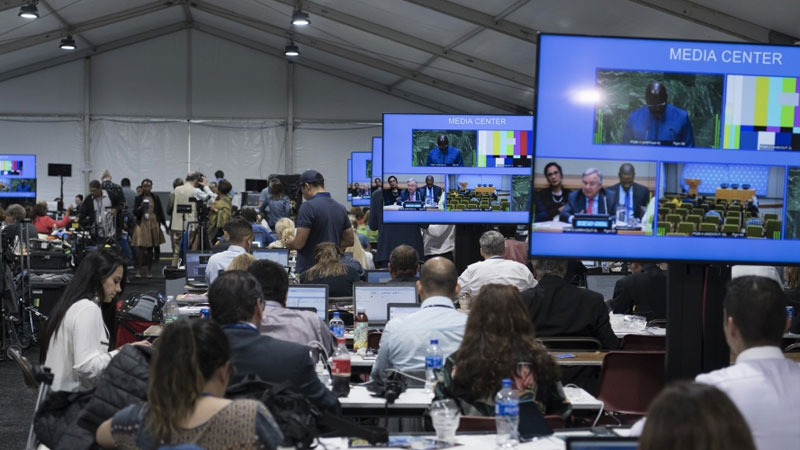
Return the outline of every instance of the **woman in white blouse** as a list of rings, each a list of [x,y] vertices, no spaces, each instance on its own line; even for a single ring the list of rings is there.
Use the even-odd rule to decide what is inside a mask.
[[[86,389],[92,386],[117,351],[108,352],[111,339],[109,332],[109,324],[113,330],[114,306],[113,301],[121,291],[126,269],[124,261],[117,253],[110,250],[102,250],[88,253],[80,264],[71,282],[65,289],[60,300],[53,309],[45,326],[42,338],[43,347],[40,358],[44,360],[44,366],[50,368],[54,376],[52,389],[62,391],[76,391]]]

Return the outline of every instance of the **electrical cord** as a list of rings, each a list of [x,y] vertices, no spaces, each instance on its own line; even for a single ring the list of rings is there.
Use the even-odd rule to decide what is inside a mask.
[[[393,368],[387,368],[385,369],[384,370],[384,376],[387,376],[388,371],[389,372],[394,372],[405,376],[411,379],[425,383],[426,381],[427,380],[414,376],[413,376]]]

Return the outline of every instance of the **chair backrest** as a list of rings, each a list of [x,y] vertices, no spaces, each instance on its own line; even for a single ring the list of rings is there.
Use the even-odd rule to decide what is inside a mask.
[[[459,425],[456,431],[459,432],[492,432],[496,431],[495,417],[473,416],[460,416]]]
[[[722,231],[725,233],[736,233],[740,232],[740,228],[739,228],[738,224],[728,224],[726,223],[723,227]]]
[[[377,351],[380,347],[380,341],[382,336],[382,332],[378,331],[369,331],[367,338],[367,348],[372,349]]]
[[[632,334],[623,335],[621,346],[621,350],[630,351],[665,351],[665,336]]]
[[[679,222],[677,232],[680,233],[684,234],[691,235],[692,232],[696,230],[696,226],[694,223],[690,222]]]
[[[748,225],[746,228],[746,237],[751,238],[762,238],[763,236],[763,229],[761,226],[753,225]]]
[[[737,225],[737,227],[740,223],[740,218],[738,217],[733,217],[729,216],[725,218],[725,225],[732,224]]]
[[[800,342],[796,342],[788,346],[784,349],[784,353],[796,352],[800,352]]]
[[[537,339],[550,350],[588,350],[593,351],[602,349],[602,344],[598,339],[589,337],[541,337]]]
[[[689,212],[689,209],[685,208],[677,208],[675,212],[676,214],[680,215],[681,219],[681,220],[685,220]]]
[[[677,209],[677,205],[675,203],[669,202],[670,203],[666,203],[666,207],[671,211],[675,211]]]
[[[665,353],[661,351],[611,351],[604,358],[602,364],[597,398],[603,402],[606,410],[627,414],[644,415],[650,403],[654,399],[664,386]]]
[[[718,230],[718,226],[713,223],[705,222],[700,224],[700,231],[705,232],[715,232]]]
[[[701,223],[702,221],[702,215],[695,215],[691,214],[687,216],[686,221],[687,222],[691,222],[697,224]]]
[[[692,215],[698,215],[702,217],[705,213],[705,210],[701,207],[696,207],[692,209],[691,214]]]
[[[34,369],[32,364],[27,357],[23,356],[21,350],[15,346],[10,346],[6,351],[8,358],[14,361],[22,373],[25,385],[35,391],[37,391],[40,384],[34,375]]]
[[[763,216],[765,222],[769,220],[777,220],[778,218],[778,214],[772,213],[765,213]]]
[[[673,231],[675,229],[676,229],[677,225],[681,220],[681,219],[680,215],[676,214],[668,214],[666,217],[666,221],[672,224]]]
[[[766,237],[770,239],[781,239],[782,220],[767,220],[765,225]]]
[[[731,210],[729,210],[726,214],[726,218],[729,217],[734,217],[741,218],[742,214],[741,211]]]
[[[712,223],[718,225],[719,225],[720,221],[720,217],[715,215],[707,215],[709,216],[705,216],[703,221],[706,223]]]

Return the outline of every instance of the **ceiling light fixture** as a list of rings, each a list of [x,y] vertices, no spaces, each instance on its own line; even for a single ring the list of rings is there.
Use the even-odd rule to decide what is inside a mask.
[[[310,24],[310,19],[308,14],[297,8],[294,12],[292,16],[292,24],[296,26],[305,26]]]
[[[59,47],[63,50],[67,50],[71,51],[76,49],[76,41],[71,37],[73,36],[69,35],[68,36],[62,39]]]
[[[38,9],[36,5],[37,1],[32,1],[28,3],[21,6],[17,16],[27,19],[35,19],[39,18],[39,14]]]
[[[296,57],[300,55],[299,48],[295,45],[293,41],[289,41],[291,42],[286,46],[284,51],[284,55],[290,57]]]

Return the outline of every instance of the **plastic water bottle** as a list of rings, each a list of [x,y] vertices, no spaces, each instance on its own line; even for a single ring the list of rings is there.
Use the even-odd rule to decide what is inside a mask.
[[[495,398],[495,412],[497,440],[497,448],[513,448],[517,446],[518,442],[519,406],[519,401],[517,392],[512,387],[512,383],[511,379],[502,379],[502,388],[497,394]]]
[[[339,397],[348,397],[350,389],[349,382],[351,374],[351,358],[343,337],[337,337],[338,347],[332,358],[332,392]]]
[[[178,320],[179,314],[179,308],[174,296],[168,296],[163,308],[163,319],[162,324],[165,326],[169,324]]]
[[[333,312],[333,318],[330,320],[329,325],[330,329],[337,338],[344,338],[344,323],[340,316],[340,312]]]
[[[436,374],[443,366],[443,355],[441,350],[438,345],[438,339],[431,339],[430,344],[426,351],[425,362],[425,389],[427,393],[433,393],[433,389],[436,382]]]

